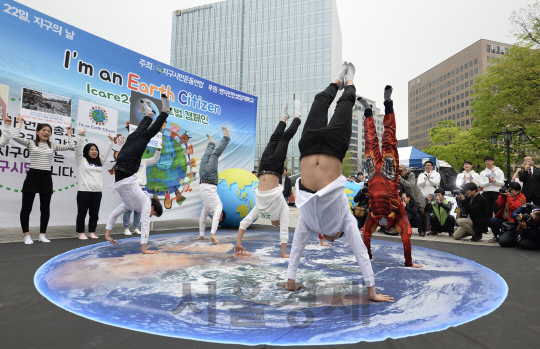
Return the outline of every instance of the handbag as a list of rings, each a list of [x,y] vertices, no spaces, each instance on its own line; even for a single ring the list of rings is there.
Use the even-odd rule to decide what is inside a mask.
[[[365,207],[357,206],[354,209],[354,216],[360,218],[364,217],[366,213],[366,209]]]

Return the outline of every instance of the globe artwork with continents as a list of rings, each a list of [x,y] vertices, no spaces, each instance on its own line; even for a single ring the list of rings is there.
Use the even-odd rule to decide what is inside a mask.
[[[40,293],[59,307],[85,318],[105,324],[152,334],[207,342],[249,345],[330,345],[394,339],[442,330],[469,322],[493,311],[501,305],[508,293],[508,287],[500,276],[482,265],[457,256],[421,247],[413,247],[413,259],[425,267],[421,269],[403,267],[403,248],[401,243],[372,240],[373,264],[377,291],[395,297],[395,303],[375,303],[368,300],[360,268],[346,242],[338,240],[330,247],[321,246],[315,233],[302,255],[296,280],[305,287],[292,293],[279,286],[286,278],[288,259],[282,258],[278,231],[247,230],[243,243],[249,254],[233,255],[236,232],[218,230],[220,245],[213,245],[206,240],[197,240],[198,231],[150,236],[149,249],[160,249],[159,254],[141,255],[139,238],[121,239],[117,247],[105,242],[69,251],[46,262],[35,274],[34,283]],[[230,185],[232,190],[240,190],[234,185]]]
[[[220,199],[223,205],[223,208],[226,213],[226,219],[219,225],[228,228],[238,228],[241,221],[251,210],[255,205],[255,189],[258,185],[258,180],[256,176],[248,170],[233,168],[218,172],[219,180],[217,188]]]

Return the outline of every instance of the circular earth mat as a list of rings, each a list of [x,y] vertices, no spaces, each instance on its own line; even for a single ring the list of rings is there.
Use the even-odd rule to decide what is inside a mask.
[[[395,297],[395,303],[376,303],[368,301],[360,269],[345,241],[336,241],[332,247],[320,247],[316,234],[304,252],[296,280],[305,286],[297,292],[290,292],[279,286],[285,279],[289,259],[280,258],[281,249],[277,232],[247,231],[243,245],[251,254],[238,256],[232,254],[237,234],[219,234],[221,245],[211,245],[209,240],[195,240],[199,233],[184,233],[151,235],[149,248],[162,250],[158,255],[141,255],[139,238],[122,239],[118,247],[106,242],[76,249],[55,257],[39,268],[35,275],[35,284],[40,293],[56,305],[76,314],[105,324],[158,335],[218,343],[292,345],[327,345],[394,339],[441,330],[468,322],[490,313],[502,304],[508,293],[507,284],[498,274],[472,261],[453,255],[421,247],[413,247],[413,261],[425,265],[423,269],[403,267],[403,244],[376,240],[372,240],[373,266],[377,291]]]

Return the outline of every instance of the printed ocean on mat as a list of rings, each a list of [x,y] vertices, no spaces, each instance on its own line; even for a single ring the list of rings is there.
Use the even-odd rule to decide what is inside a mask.
[[[374,303],[368,301],[360,269],[345,241],[336,241],[332,247],[321,247],[315,234],[303,254],[297,278],[305,287],[296,292],[290,292],[277,285],[285,280],[288,260],[280,258],[279,233],[247,230],[243,245],[252,254],[236,257],[232,252],[237,234],[219,233],[220,245],[212,245],[206,240],[195,240],[199,233],[184,233],[151,235],[149,248],[162,250],[158,255],[141,255],[139,238],[122,239],[118,247],[106,242],[73,250],[51,259],[36,272],[35,284],[40,293],[56,305],[81,316],[110,325],[158,335],[221,343],[291,345],[322,345],[352,343],[398,338],[436,331],[459,325],[490,313],[502,304],[508,293],[506,282],[496,273],[472,261],[426,248],[413,247],[414,262],[424,265],[423,269],[404,268],[402,244],[372,240],[373,262],[377,291],[395,297],[395,303]]]

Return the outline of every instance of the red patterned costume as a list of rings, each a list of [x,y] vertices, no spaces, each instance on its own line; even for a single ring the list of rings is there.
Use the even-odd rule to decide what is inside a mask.
[[[382,155],[379,145],[375,124],[370,109],[366,109],[366,117],[364,123],[365,149],[365,156],[369,193],[369,213],[363,229],[363,241],[368,250],[370,260],[372,257],[370,243],[371,236],[378,226],[394,226],[397,232],[401,234],[404,248],[405,266],[413,266],[411,255],[411,227],[402,202],[399,197],[399,180],[398,176],[399,160],[397,145],[395,115],[393,109],[393,101],[385,101],[385,114],[383,122],[384,128],[382,147]]]

